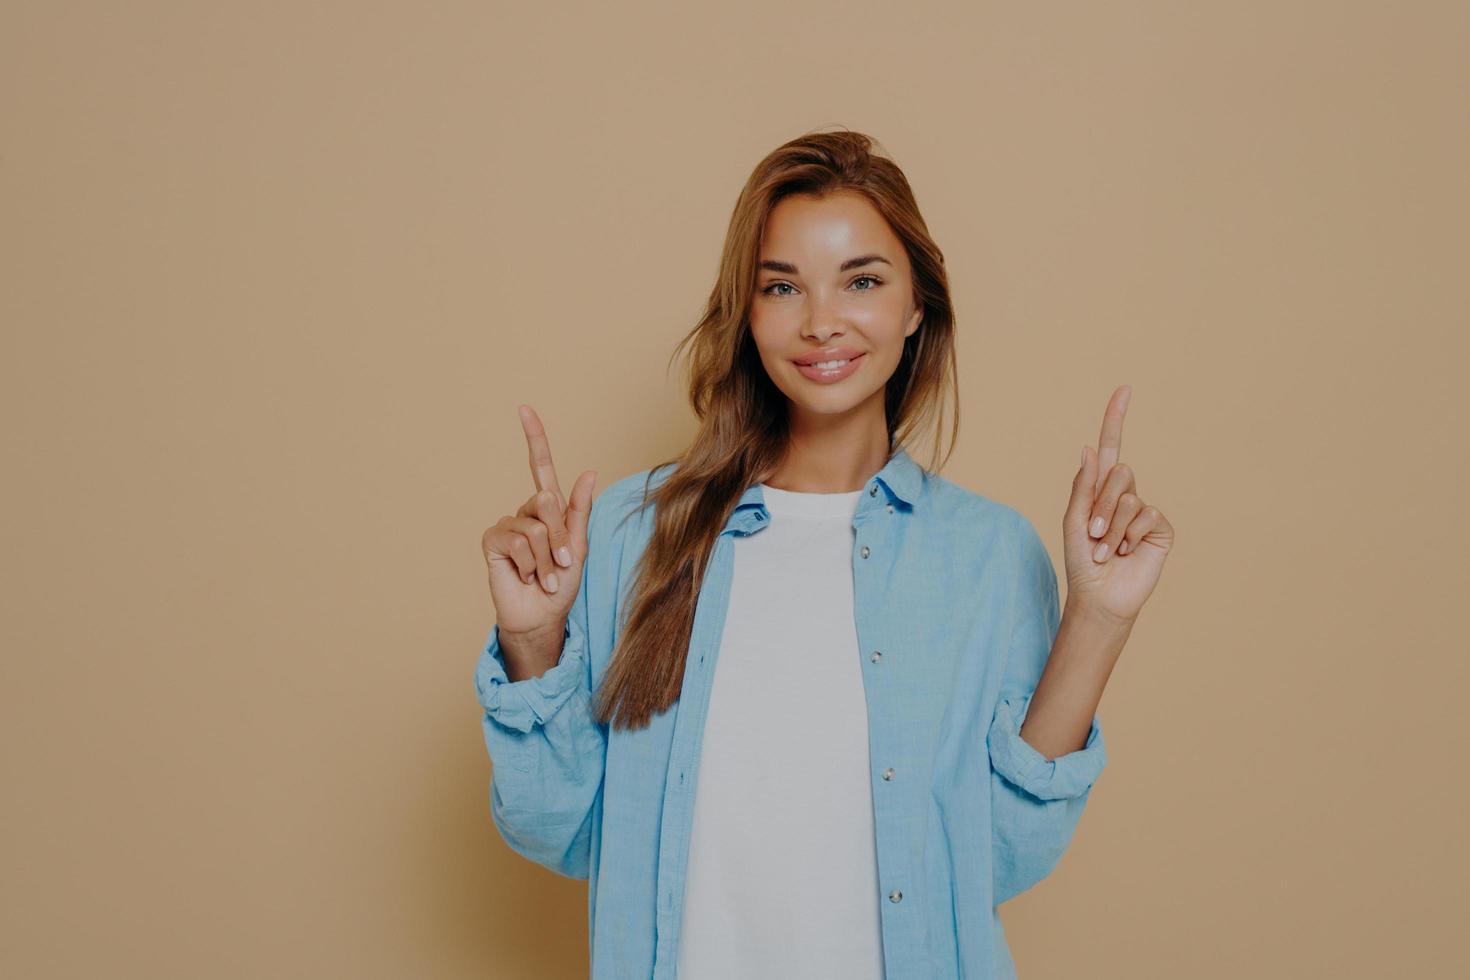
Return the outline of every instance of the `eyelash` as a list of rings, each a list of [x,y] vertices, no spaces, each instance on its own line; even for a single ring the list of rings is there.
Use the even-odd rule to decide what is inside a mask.
[[[875,286],[860,291],[871,291],[879,285],[883,284],[883,280],[876,276],[869,274],[864,274],[854,278],[854,283],[862,279],[868,279],[874,282]],[[772,291],[776,286],[790,286],[791,284],[781,281],[770,283],[760,291],[763,295],[776,296]]]

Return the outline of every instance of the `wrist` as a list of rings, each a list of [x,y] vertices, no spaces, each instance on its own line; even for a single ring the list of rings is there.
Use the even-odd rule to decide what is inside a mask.
[[[538,676],[558,662],[563,648],[565,635],[565,622],[523,632],[502,629],[498,631],[502,657],[509,680],[518,680],[528,676]]]
[[[1130,631],[1136,620],[1136,616],[1120,616],[1108,610],[1099,604],[1069,594],[1063,610],[1063,619],[1084,626],[1102,631],[1126,633]]]

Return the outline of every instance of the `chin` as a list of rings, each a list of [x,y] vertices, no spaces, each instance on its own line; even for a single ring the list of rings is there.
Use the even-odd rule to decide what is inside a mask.
[[[815,416],[840,416],[851,412],[860,408],[876,396],[881,397],[881,390],[877,392],[866,392],[856,396],[849,392],[829,391],[824,398],[820,392],[801,391],[799,397],[792,397],[791,393],[787,391],[787,399],[803,412]]]

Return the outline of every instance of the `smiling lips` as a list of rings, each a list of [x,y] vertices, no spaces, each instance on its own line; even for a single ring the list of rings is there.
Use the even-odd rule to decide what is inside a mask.
[[[851,375],[861,364],[866,352],[850,348],[830,348],[811,352],[794,360],[799,372],[805,377],[819,383],[831,383],[842,380]]]

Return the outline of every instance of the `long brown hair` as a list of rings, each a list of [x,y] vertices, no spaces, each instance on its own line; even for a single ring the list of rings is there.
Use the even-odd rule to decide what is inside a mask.
[[[942,253],[931,238],[905,176],[895,163],[874,151],[873,138],[845,129],[834,132],[809,132],[776,148],[755,167],[738,198],[727,230],[718,276],[702,318],[675,348],[675,356],[688,347],[690,400],[701,425],[689,448],[650,471],[675,463],[675,470],[653,491],[645,484],[642,506],[655,505],[654,531],[637,565],[626,624],[592,707],[597,721],[627,729],[640,728],[679,699],[697,598],[707,564],[719,536],[743,492],[772,473],[782,457],[788,438],[785,397],[767,375],[749,330],[749,312],[757,275],[758,251],[766,219],[778,201],[794,193],[823,195],[846,188],[866,195],[901,240],[910,259],[915,301],[925,309],[919,327],[906,339],[899,363],[886,386],[885,409],[891,452],[921,426],[934,421],[934,458],[939,452],[939,421],[946,393],[955,396],[954,318]],[[958,427],[958,404],[955,398],[950,450]],[[931,459],[931,472],[943,464]]]

